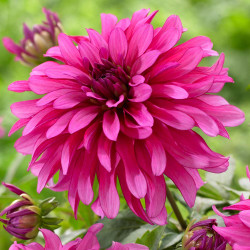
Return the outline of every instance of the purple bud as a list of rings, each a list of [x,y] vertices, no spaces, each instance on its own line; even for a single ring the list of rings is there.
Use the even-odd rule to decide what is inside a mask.
[[[182,241],[183,247],[183,249],[188,250],[208,250],[212,249],[217,250],[225,250],[227,246],[227,241],[213,230],[213,225],[217,225],[216,220],[214,219],[206,219],[208,220],[203,220],[198,222],[194,224],[189,225],[185,233]]]
[[[41,209],[33,204],[34,203],[27,193],[26,193],[15,186],[11,184],[5,183],[1,183],[6,187],[12,192],[20,196],[20,199],[14,201],[0,213],[0,216],[6,215],[6,219],[0,219],[1,222],[5,224],[4,228],[8,232],[14,236],[21,239],[25,240],[35,238],[38,233],[38,229],[41,223]]]
[[[62,27],[59,19],[56,13],[50,11],[43,7],[43,11],[46,17],[46,21],[39,25],[34,25],[31,30],[24,22],[23,27],[24,38],[18,43],[20,44],[15,44],[11,38],[5,37],[3,39],[3,44],[7,50],[11,53],[16,55],[15,59],[26,65],[31,66],[35,66],[47,60],[44,56],[43,56],[48,49],[54,46],[58,45],[58,41],[57,37],[62,31]]]

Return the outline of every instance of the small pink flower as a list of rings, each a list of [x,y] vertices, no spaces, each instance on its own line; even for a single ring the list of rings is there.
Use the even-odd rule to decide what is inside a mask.
[[[62,32],[62,27],[59,19],[57,14],[43,7],[43,11],[46,16],[47,20],[42,23],[44,24],[39,25],[35,25],[31,31],[25,23],[23,26],[24,39],[21,40],[19,44],[15,44],[12,39],[7,37],[3,38],[3,43],[6,49],[11,53],[16,55],[16,60],[21,62],[26,65],[31,66],[35,66],[47,60],[42,55],[50,48],[58,44],[58,40],[57,39],[58,35]]]
[[[103,227],[103,224],[99,223],[90,227],[83,239],[78,238],[75,240],[70,242],[65,245],[62,245],[60,238],[54,233],[49,230],[45,229],[40,229],[44,237],[45,241],[45,247],[44,247],[38,243],[33,242],[33,243],[27,245],[21,244],[19,244],[16,242],[8,249],[13,250],[20,250],[18,249],[27,250],[35,250],[33,249],[40,250],[99,250],[100,246],[97,238],[96,235]],[[113,246],[106,250],[134,250],[139,249],[146,250],[149,248],[147,247],[142,245],[136,244],[127,244],[123,245],[119,243],[115,242],[113,242]]]
[[[228,241],[230,245],[232,245],[234,250],[239,250],[250,249],[250,199],[245,199],[244,196],[241,196],[241,201],[237,203],[227,207],[224,207],[223,210],[228,210],[239,211],[238,213],[231,216],[226,216],[217,210],[215,206],[213,206],[214,211],[220,216],[222,217],[225,223],[226,227],[219,227],[215,226],[213,227],[216,232],[222,236]],[[248,167],[246,169],[248,178],[250,179],[250,173]]]
[[[33,155],[29,168],[38,178],[38,193],[48,184],[53,191],[68,191],[68,199],[76,215],[79,202],[89,205],[94,198],[93,183],[96,176],[99,183],[99,196],[91,207],[98,215],[113,218],[119,213],[119,196],[116,188],[117,176],[124,196],[132,211],[148,223],[165,225],[167,216],[165,205],[166,198],[165,175],[171,179],[181,192],[185,200],[191,208],[194,204],[197,190],[204,184],[197,170],[202,169],[206,171],[218,173],[225,171],[228,166],[228,158],[212,151],[201,137],[191,129],[198,127],[209,136],[229,136],[225,128],[240,125],[244,120],[244,113],[236,107],[229,104],[224,98],[212,94],[219,92],[226,82],[233,82],[223,67],[224,57],[223,53],[212,67],[198,67],[199,62],[205,57],[219,55],[212,48],[212,43],[208,37],[199,36],[175,47],[184,31],[179,16],[170,16],[162,26],[154,29],[151,22],[158,11],[149,14],[149,10],[143,9],[134,13],[131,20],[127,18],[118,22],[116,17],[110,14],[102,14],[102,33],[87,28],[88,37],[71,37],[61,33],[58,38],[60,46],[49,49],[46,55],[61,60],[61,64],[54,62],[46,62],[34,68],[28,81],[19,81],[11,84],[8,89],[16,92],[31,91],[42,96],[37,99],[14,103],[11,107],[12,113],[21,119],[11,128],[10,135],[24,126],[23,134],[14,146],[20,153]],[[60,171],[58,183],[54,184],[51,178]],[[145,198],[145,210],[141,202],[141,198]]]

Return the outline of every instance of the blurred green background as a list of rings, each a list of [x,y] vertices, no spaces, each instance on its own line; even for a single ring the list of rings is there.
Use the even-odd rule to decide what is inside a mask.
[[[250,163],[250,87],[250,4],[249,0],[172,0],[125,0],[121,1],[115,0],[70,0],[0,0],[0,37],[9,36],[17,42],[22,39],[22,23],[25,22],[30,26],[41,23],[45,18],[41,10],[44,6],[58,13],[67,34],[74,35],[81,35],[86,34],[85,28],[101,29],[100,12],[116,14],[120,18],[130,17],[134,11],[143,8],[148,8],[159,11],[153,23],[155,27],[162,25],[167,17],[172,14],[179,14],[184,26],[189,30],[183,34],[182,42],[196,36],[202,35],[210,37],[214,44],[214,49],[220,53],[224,52],[226,56],[225,66],[229,68],[229,75],[234,78],[235,82],[226,84],[221,94],[232,104],[242,109],[246,115],[246,120],[244,124],[236,128],[228,128],[232,140],[219,137],[213,139],[203,135],[210,147],[220,153],[233,156],[236,163],[236,173],[233,184],[237,187],[237,181],[241,176],[245,176],[245,165]],[[17,94],[7,91],[7,85],[14,81],[28,79],[30,69],[14,61],[14,56],[8,53],[0,43],[0,116],[4,117],[3,125],[7,133],[4,138],[0,139],[0,181],[10,181],[32,195],[37,199],[43,199],[49,196],[57,196],[60,202],[64,205],[60,212],[64,213],[67,218],[64,223],[65,228],[72,226],[76,229],[91,225],[95,219],[89,209],[85,209],[80,219],[82,223],[75,223],[71,215],[71,210],[65,202],[65,194],[55,194],[48,190],[44,190],[39,196],[36,192],[36,178],[26,171],[30,157],[24,158],[17,154],[13,146],[16,139],[20,136],[20,131],[9,138],[7,134],[16,119],[11,113],[9,107],[11,103],[29,98],[31,93]],[[0,187],[0,211],[14,198],[11,194]],[[0,227],[0,249],[7,249],[11,242],[8,234]],[[206,64],[211,65],[217,58],[206,59]]]

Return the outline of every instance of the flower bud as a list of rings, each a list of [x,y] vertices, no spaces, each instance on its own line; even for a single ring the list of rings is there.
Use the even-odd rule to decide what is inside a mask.
[[[59,19],[56,13],[50,11],[43,7],[43,11],[46,16],[47,21],[42,22],[44,23],[40,25],[35,25],[31,31],[26,24],[23,25],[23,29],[24,37],[19,44],[15,44],[12,39],[7,37],[3,38],[3,43],[6,49],[11,53],[16,55],[15,59],[20,61],[24,64],[30,66],[35,66],[47,60],[43,55],[48,49],[58,44],[58,38],[57,40],[58,35],[62,32],[62,27]]]
[[[63,220],[56,218],[52,218],[44,217],[58,205],[54,198],[50,198],[40,204],[44,204],[47,209],[46,211],[43,210],[43,206],[39,205],[39,206],[36,205],[29,195],[12,184],[1,183],[6,187],[12,192],[20,196],[20,199],[18,199],[13,202],[0,213],[0,216],[6,215],[6,219],[0,219],[5,225],[4,227],[6,231],[17,238],[25,240],[32,239],[36,237],[39,231],[39,228],[47,228],[52,230],[59,227],[58,224]]]
[[[217,250],[223,250],[228,249],[227,242],[227,241],[213,230],[213,225],[217,225],[216,220],[214,219],[208,219],[197,222],[194,225],[192,221],[185,232],[182,242],[183,248],[185,250],[208,250],[212,249]]]

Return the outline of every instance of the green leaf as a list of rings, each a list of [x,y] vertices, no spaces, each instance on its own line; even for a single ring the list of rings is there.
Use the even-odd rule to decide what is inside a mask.
[[[151,231],[147,231],[141,238],[136,240],[136,243],[144,245],[149,247],[150,250],[157,250],[159,246],[160,242],[161,239],[164,232],[165,226],[159,226],[157,227]]]
[[[180,234],[173,232],[168,232],[170,233],[166,233],[166,234],[162,240],[161,247],[160,245],[160,250],[166,249],[170,247],[172,247],[178,243],[182,240],[183,234],[184,233],[178,233]],[[174,248],[170,248],[172,249]]]
[[[139,218],[130,211],[130,209],[126,209],[126,210],[121,211],[118,216],[114,219],[110,219],[104,218],[104,219],[99,221],[99,222],[104,224],[104,228],[99,232],[97,236],[101,247],[105,249],[112,245],[112,241],[115,241],[120,242],[124,239],[131,233],[140,228],[141,226],[147,224]]]

